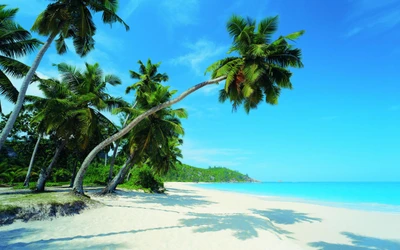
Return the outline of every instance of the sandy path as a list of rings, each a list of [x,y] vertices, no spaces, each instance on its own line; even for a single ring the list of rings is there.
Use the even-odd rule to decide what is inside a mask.
[[[54,221],[18,222],[8,226],[0,227],[0,249],[175,249],[204,249],[208,250],[219,249],[279,249],[290,250],[303,249],[348,250],[377,249],[400,250],[400,214],[362,211],[293,202],[272,201],[265,198],[196,188],[187,184],[175,183],[167,183],[168,195],[155,195],[136,192],[120,192],[118,197],[93,198],[105,203],[105,206],[86,211],[79,215],[54,219]]]

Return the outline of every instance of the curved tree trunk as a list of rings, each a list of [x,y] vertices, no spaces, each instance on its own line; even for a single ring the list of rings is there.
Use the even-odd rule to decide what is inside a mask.
[[[118,184],[122,181],[129,170],[132,166],[133,160],[133,155],[130,155],[127,160],[123,166],[112,180],[100,193],[100,194],[104,195],[109,193],[113,193],[115,190]]]
[[[40,50],[36,57],[23,82],[19,91],[18,99],[12,112],[0,136],[0,151],[4,144],[9,134],[12,129],[22,107],[28,87],[38,67],[45,53],[48,49],[57,34],[54,34],[49,37],[44,45]]]
[[[187,96],[193,92],[207,85],[214,84],[226,79],[226,76],[222,76],[217,78],[200,83],[190,88],[174,99],[161,104],[150,109],[145,112],[137,117],[124,128],[115,134],[106,139],[94,148],[88,155],[83,162],[78,172],[74,182],[73,191],[74,193],[84,195],[83,186],[83,179],[86,172],[91,162],[100,151],[104,148],[125,135],[141,121],[145,118],[154,113],[160,110],[170,106],[182,100]]]
[[[29,187],[29,181],[33,165],[34,161],[37,151],[37,150],[39,146],[42,135],[41,133],[40,133],[36,143],[35,146],[34,150],[32,154],[30,162],[27,173],[24,183],[25,188],[26,187]]]
[[[51,162],[47,168],[47,169],[42,168],[39,177],[36,187],[36,191],[39,192],[43,192],[45,187],[45,182],[46,184],[47,179],[51,172],[53,167],[58,159],[58,158],[66,143],[66,142],[64,139],[57,147],[55,153]]]

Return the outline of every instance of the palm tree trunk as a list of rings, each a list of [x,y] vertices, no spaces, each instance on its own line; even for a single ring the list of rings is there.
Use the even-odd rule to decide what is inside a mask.
[[[74,166],[73,172],[71,176],[71,179],[69,187],[73,187],[74,180],[76,175],[77,166],[78,164],[78,160],[77,160]]]
[[[115,159],[116,157],[119,145],[119,141],[116,142],[116,143],[112,157],[110,161],[110,166],[108,179],[108,183],[110,183],[112,179],[114,163],[115,163]]]
[[[133,158],[133,154],[129,156],[127,160],[123,166],[112,180],[112,181],[99,193],[103,195],[114,192],[117,186],[128,172],[132,165]]]
[[[25,188],[26,187],[29,187],[29,181],[33,165],[36,154],[39,146],[42,135],[41,133],[40,133],[36,143],[35,146],[34,150],[31,157],[30,162],[27,173],[24,183]]]
[[[226,79],[226,76],[222,76],[217,78],[200,83],[190,88],[174,99],[161,104],[150,109],[145,112],[137,117],[124,128],[115,134],[106,139],[94,148],[88,155],[83,162],[79,170],[75,179],[73,190],[74,193],[84,195],[83,186],[83,179],[86,172],[91,162],[100,151],[105,147],[124,136],[126,134],[141,121],[150,115],[160,110],[170,106],[182,100],[187,96],[193,92],[207,85],[214,84]]]
[[[47,168],[48,169],[42,169],[40,173],[38,181],[36,187],[36,191],[39,192],[43,192],[45,187],[45,183],[52,170],[53,167],[58,159],[58,158],[66,143],[66,142],[64,139],[57,147],[55,153],[51,162]]]
[[[112,157],[111,161],[110,162],[110,167],[108,179],[108,183],[110,183],[112,179],[113,172],[113,168],[115,161],[116,156],[117,154],[120,141],[121,140],[117,140]],[[123,127],[125,127],[127,122],[129,118],[129,115],[127,115],[124,122]],[[136,102],[133,106],[134,107],[136,106]]]
[[[38,67],[45,53],[48,49],[57,34],[55,33],[49,37],[44,45],[40,50],[35,59],[24,80],[19,91],[18,98],[13,111],[10,116],[0,136],[0,151],[4,144],[9,134],[12,129],[22,107],[28,87]]]

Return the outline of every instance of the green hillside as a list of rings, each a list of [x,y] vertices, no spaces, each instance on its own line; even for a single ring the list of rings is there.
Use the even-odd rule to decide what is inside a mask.
[[[210,167],[207,169],[199,168],[191,166],[184,164],[176,166],[178,167],[174,170],[170,170],[164,178],[164,181],[169,182],[257,182],[253,179],[246,175],[240,173],[240,172],[232,170],[222,167]]]

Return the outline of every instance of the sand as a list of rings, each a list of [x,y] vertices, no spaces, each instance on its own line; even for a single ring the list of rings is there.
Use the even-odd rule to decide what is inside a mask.
[[[258,197],[249,195],[203,189],[180,183],[167,183],[165,187],[169,190],[167,195],[147,194],[138,192],[118,191],[118,195],[112,197],[92,198],[104,202],[104,206],[85,211],[81,214],[69,217],[60,217],[51,221],[17,222],[11,225],[0,227],[0,249],[170,249],[179,250],[200,249],[210,250],[217,249],[256,249],[270,250],[279,249],[290,250],[305,249],[346,250],[377,249],[400,250],[400,213],[364,211],[297,202],[277,201],[267,197]]]

